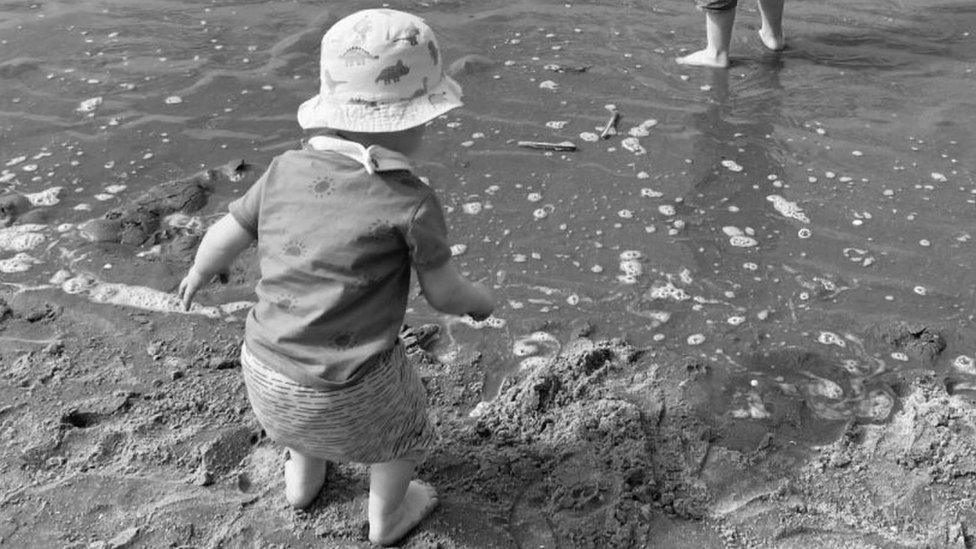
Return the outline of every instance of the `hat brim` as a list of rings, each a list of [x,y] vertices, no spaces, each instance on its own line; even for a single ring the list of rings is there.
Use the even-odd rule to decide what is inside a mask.
[[[445,74],[440,83],[422,96],[397,102],[372,104],[343,102],[339,103],[333,99],[319,94],[300,104],[297,115],[298,123],[303,129],[326,128],[350,131],[376,133],[401,131],[424,124],[453,109],[463,105],[460,85]]]

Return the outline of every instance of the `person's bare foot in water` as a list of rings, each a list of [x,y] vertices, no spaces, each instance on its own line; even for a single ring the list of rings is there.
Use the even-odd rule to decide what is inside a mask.
[[[786,47],[786,42],[781,30],[779,34],[775,34],[769,29],[763,27],[759,29],[758,34],[765,47],[773,51],[783,51]]]
[[[784,7],[784,0],[759,0],[759,9],[762,23],[758,33],[761,40],[766,47],[773,51],[782,51],[786,46],[782,24]]]
[[[285,482],[285,495],[288,502],[297,509],[301,509],[310,505],[315,499],[324,485],[327,471],[327,462],[321,459],[301,454],[292,449],[288,449],[289,457],[285,464],[284,472]]]
[[[715,52],[707,49],[703,49],[692,53],[688,55],[676,58],[675,62],[679,64],[691,66],[698,66],[716,68],[726,68],[730,65],[727,52]]]
[[[735,8],[719,11],[706,11],[706,37],[707,45],[703,49],[675,59],[677,63],[682,65],[718,68],[727,68],[729,64],[729,51],[732,30],[735,18]]]

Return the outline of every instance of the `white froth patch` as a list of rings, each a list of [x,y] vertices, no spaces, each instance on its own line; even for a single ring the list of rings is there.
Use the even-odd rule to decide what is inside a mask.
[[[829,345],[834,345],[840,347],[846,347],[846,341],[838,335],[832,332],[826,331],[821,331],[818,337],[818,341],[822,344]]]
[[[721,162],[722,166],[733,172],[741,172],[743,169],[743,167],[733,160],[727,159]]]
[[[30,269],[33,265],[42,263],[41,261],[25,253],[17,253],[14,257],[2,260],[0,260],[0,272],[5,273],[15,273],[24,272]]]
[[[506,320],[495,316],[491,316],[486,319],[481,321],[477,321],[468,316],[463,316],[457,317],[457,321],[461,323],[476,329],[490,328],[497,329],[505,328],[507,322]]]
[[[181,212],[177,212],[166,216],[163,221],[166,226],[188,230],[196,232],[203,232],[204,227],[204,223],[202,219],[196,216],[191,216]]]
[[[111,200],[115,198],[115,195],[110,193],[100,193],[95,195],[92,197],[99,201],[106,201]]]
[[[638,138],[633,136],[624,138],[621,142],[621,146],[625,149],[635,154],[642,155],[648,151],[644,148],[641,144]]]
[[[683,289],[675,287],[670,281],[666,282],[658,281],[651,287],[645,295],[651,299],[670,299],[676,301],[686,301],[692,297]]]
[[[554,361],[561,347],[557,338],[551,334],[542,331],[538,331],[517,340],[513,343],[512,351],[514,356],[521,358],[520,369],[532,369],[549,364]]]
[[[795,202],[791,202],[779,195],[774,194],[766,197],[773,205],[774,209],[785,217],[795,219],[804,223],[809,223],[810,221],[808,217],[803,211]]]
[[[733,226],[725,226],[721,229],[729,238],[730,244],[735,247],[753,247],[758,245],[758,241],[754,238],[746,234],[743,230]]]
[[[844,397],[844,391],[837,383],[831,380],[810,374],[806,374],[811,376],[814,380],[808,383],[806,387],[807,391],[812,395],[833,400],[838,400]]]
[[[253,306],[253,302],[234,302],[217,306],[204,306],[194,303],[188,311],[184,311],[181,301],[176,295],[146,287],[117,283],[106,283],[86,274],[70,277],[70,273],[61,271],[52,278],[52,283],[60,282],[61,289],[66,293],[79,295],[84,294],[93,302],[167,313],[197,314],[212,318],[221,318]]]
[[[976,361],[972,356],[964,355],[960,355],[955,358],[952,363],[953,367],[958,371],[971,375],[976,375]]]
[[[764,419],[771,416],[764,404],[760,395],[755,391],[750,391],[746,398],[746,407],[734,409],[730,412],[731,416],[738,419]]]
[[[627,133],[631,136],[636,137],[645,137],[650,134],[649,130],[657,125],[658,121],[655,119],[647,119],[639,125],[629,129]]]
[[[103,100],[104,99],[100,96],[94,97],[81,101],[79,105],[76,109],[77,112],[88,113],[93,112],[98,106],[102,104]]]
[[[37,193],[25,194],[26,197],[33,206],[52,206],[58,204],[60,201],[60,197],[64,190],[64,188],[60,186],[56,186]]]
[[[117,184],[115,185],[110,185],[105,188],[105,192],[113,194],[116,194],[123,191],[127,189],[127,185]]]
[[[42,244],[46,241],[46,236],[40,232],[47,227],[42,224],[23,224],[0,229],[0,250],[19,252],[30,250]]]

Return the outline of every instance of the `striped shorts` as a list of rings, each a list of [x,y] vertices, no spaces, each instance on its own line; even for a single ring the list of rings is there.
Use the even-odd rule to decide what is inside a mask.
[[[261,362],[249,352],[246,346],[242,347],[241,362],[248,397],[257,419],[270,437],[285,446],[303,454],[337,462],[377,463],[399,460],[422,461],[435,436],[427,414],[426,391],[419,377],[408,360],[402,345],[398,344],[390,351],[373,358],[379,362],[358,383],[342,389],[325,391],[300,385]]]

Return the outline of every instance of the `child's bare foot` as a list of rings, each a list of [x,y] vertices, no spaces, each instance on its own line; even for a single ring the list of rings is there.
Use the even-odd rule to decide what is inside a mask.
[[[682,57],[675,58],[675,61],[679,64],[693,66],[699,66],[715,68],[726,68],[730,65],[727,52],[717,52],[707,49],[703,49]]]
[[[767,48],[773,51],[782,51],[786,46],[785,38],[782,33],[776,34],[765,27],[761,27],[758,32],[760,39]]]
[[[382,545],[389,545],[397,542],[432,512],[438,503],[437,491],[430,485],[418,480],[413,480],[409,484],[400,506],[390,514],[370,521],[370,527],[369,538],[371,542]]]
[[[288,502],[297,509],[305,508],[312,503],[319,493],[324,485],[327,471],[327,461],[317,458],[303,455],[289,448],[289,458],[285,464],[284,472],[285,482],[285,495]]]

